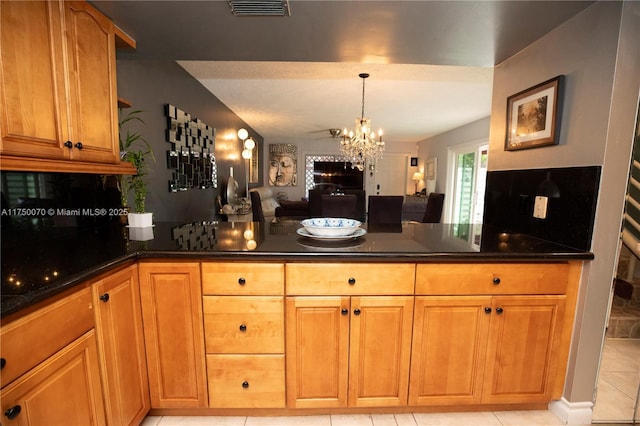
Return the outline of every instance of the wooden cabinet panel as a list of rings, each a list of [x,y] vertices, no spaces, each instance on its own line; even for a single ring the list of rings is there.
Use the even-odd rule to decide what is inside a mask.
[[[535,264],[506,264],[502,263],[474,264],[455,264],[421,264],[417,266],[416,277],[416,294],[436,295],[455,294],[469,295],[476,294],[564,294],[567,290],[569,274],[569,263]]]
[[[106,425],[101,389],[100,378],[94,331],[91,330],[15,381],[2,390],[2,425]],[[20,406],[20,412],[12,421],[7,417],[7,410]]]
[[[284,306],[283,297],[273,296],[219,296],[204,296],[203,301],[205,340],[206,353],[242,353],[246,354],[271,353],[284,353]]]
[[[286,301],[286,360],[287,382],[287,407],[292,408],[312,408],[347,407],[347,395],[349,347],[349,297],[327,297],[288,297]]]
[[[284,264],[280,263],[235,262],[204,262],[202,266],[202,276],[203,294],[208,295],[284,295]]]
[[[94,327],[93,307],[91,293],[91,289],[87,287],[7,324],[3,324],[0,333],[0,354],[7,364],[0,370],[2,386],[6,385],[56,352],[78,337]]]
[[[72,125],[70,139],[74,144],[81,143],[82,149],[75,147],[71,150],[72,158],[83,161],[106,162],[115,162],[119,159],[118,137],[116,77],[115,34],[113,23],[89,4],[82,1],[64,2],[65,7],[66,39],[68,56],[67,60],[70,77],[70,97],[69,106]]]
[[[284,355],[243,355],[207,354],[207,367],[209,387],[209,406],[213,408],[285,408],[285,386]]]
[[[1,50],[0,73],[0,119],[1,143],[0,147],[3,152],[19,155],[45,157],[60,157],[64,155],[62,144],[68,137],[68,128],[64,96],[65,86],[62,44],[62,25],[60,5],[55,2],[33,1],[1,1],[0,6],[0,40]]]
[[[415,302],[415,315],[411,365],[409,399],[409,405],[446,405],[477,404],[481,402],[483,376],[490,318],[484,308],[491,308],[491,296],[435,296],[431,297],[417,296]]]
[[[352,297],[351,304],[349,384],[349,405],[360,407],[387,406],[403,406],[407,404],[413,313],[413,296],[373,297]]]
[[[94,303],[96,307],[96,329],[100,351],[102,379],[104,384],[105,406],[108,423],[114,425],[139,424],[146,415],[150,408],[149,391],[142,323],[137,266],[131,266],[108,277],[94,284],[93,289]]]
[[[174,408],[207,407],[207,397],[202,304],[199,263],[170,262],[172,263],[139,263],[140,288],[151,401],[152,408]]]
[[[294,263],[286,265],[286,294],[292,295],[409,295],[414,293],[415,271],[415,264],[378,264],[340,263]]]
[[[555,377],[565,304],[565,296],[536,296],[510,297],[494,297],[487,359],[488,363],[484,380],[484,390],[483,403],[537,402],[547,402],[551,399],[552,381]]]

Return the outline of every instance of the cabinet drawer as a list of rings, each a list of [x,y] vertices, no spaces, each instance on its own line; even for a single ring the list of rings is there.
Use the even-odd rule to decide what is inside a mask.
[[[3,326],[0,332],[0,355],[6,363],[0,374],[2,386],[6,385],[94,327],[94,321],[92,301],[90,288],[86,288]]]
[[[529,264],[417,264],[416,281],[416,294],[559,294],[564,294],[568,283],[569,271],[569,265],[565,263],[543,264],[533,263]]]
[[[321,263],[308,264],[304,263],[286,265],[286,291],[288,295],[392,295],[413,294],[414,290],[415,270],[415,264],[386,264],[336,263],[327,264]]]
[[[285,388],[284,355],[207,355],[208,386],[209,392],[209,406],[213,408],[285,408]]]
[[[266,296],[203,296],[203,303],[206,353],[284,353],[284,320],[283,297]]]
[[[284,265],[280,263],[227,263],[223,262],[217,263],[209,262],[211,263],[202,263],[202,268],[203,294],[208,295],[214,294],[225,295],[283,295],[284,287]]]

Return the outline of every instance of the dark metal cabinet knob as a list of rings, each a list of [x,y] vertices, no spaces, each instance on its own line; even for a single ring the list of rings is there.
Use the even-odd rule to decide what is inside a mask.
[[[4,411],[4,415],[9,419],[11,420],[15,419],[20,413],[21,411],[21,407],[20,405],[16,405]]]
[[[490,307],[486,307],[485,306],[484,311],[486,314],[490,314],[492,312],[492,308]]]
[[[357,309],[354,309],[353,313],[355,314],[353,315],[359,315],[361,314],[361,310],[359,308],[355,308]]]
[[[83,149],[83,145],[82,142],[77,142],[75,145],[76,148],[80,150]]]
[[[64,144],[64,146],[70,149],[74,148],[73,147],[73,143],[70,141],[66,141]]]
[[[242,278],[242,277],[238,279],[238,284],[241,285],[245,285],[246,283],[246,282],[245,278]]]
[[[239,330],[242,332],[246,332],[247,328],[248,327],[244,324],[242,324],[239,326]]]
[[[109,293],[104,293],[103,295],[99,296],[99,299],[105,303],[109,301],[110,297]]]
[[[349,277],[348,282],[350,285],[354,285],[356,283],[356,279],[354,278],[350,278]]]
[[[242,387],[245,389],[249,388],[249,383],[248,381],[245,381],[242,383]]]
[[[492,281],[494,285],[496,285],[500,284],[501,280],[499,277],[494,277]]]
[[[343,315],[347,315],[349,311],[347,308],[343,308],[341,311],[342,316]]]
[[[496,307],[496,313],[498,314],[502,314],[504,311],[502,307],[498,307],[497,309]]]

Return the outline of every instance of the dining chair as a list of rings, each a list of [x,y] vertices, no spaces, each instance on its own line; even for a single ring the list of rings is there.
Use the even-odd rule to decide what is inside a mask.
[[[344,218],[357,219],[357,211],[356,207],[357,201],[356,195],[351,194],[339,195],[321,194],[321,217],[327,217]]]
[[[254,222],[265,222],[265,218],[264,213],[262,209],[262,204],[260,194],[256,191],[251,191],[250,193],[252,212],[252,218]]]
[[[372,195],[368,197],[368,224],[372,225],[383,224],[387,225],[392,224],[401,224],[402,220],[402,209],[404,200],[404,196],[390,196]]]
[[[440,223],[442,214],[445,194],[443,193],[430,193],[428,197],[425,212],[421,223]]]

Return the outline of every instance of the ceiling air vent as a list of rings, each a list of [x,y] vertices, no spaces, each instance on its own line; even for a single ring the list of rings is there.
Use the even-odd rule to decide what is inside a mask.
[[[232,13],[236,16],[290,16],[290,10],[288,0],[230,0],[228,2]]]

